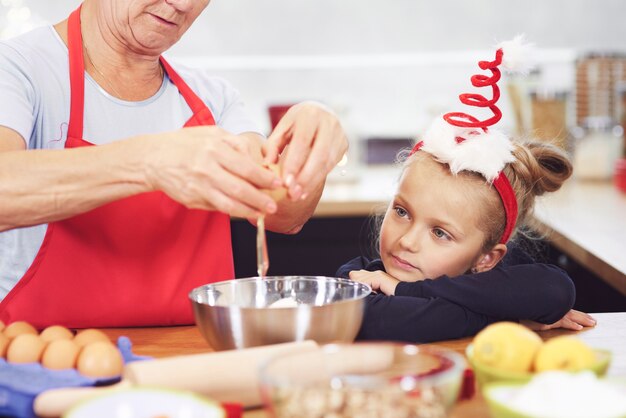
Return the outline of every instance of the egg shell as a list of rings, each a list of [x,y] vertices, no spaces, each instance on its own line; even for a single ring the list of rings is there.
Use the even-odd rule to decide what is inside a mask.
[[[98,341],[109,342],[107,343],[112,344],[111,340],[101,331],[96,329],[86,329],[81,331],[74,337],[74,341],[78,346],[82,348],[90,343]]]
[[[79,355],[77,363],[77,368],[80,373],[86,376],[96,378],[105,378],[116,377],[121,375],[123,367],[123,359],[118,349],[109,342],[97,341],[86,345],[82,349]]]
[[[6,336],[10,338],[14,338],[22,334],[29,334],[38,335],[37,331],[32,325],[27,322],[23,321],[17,321],[8,325],[3,331]]]
[[[45,348],[45,344],[38,335],[28,334],[21,334],[12,339],[7,351],[7,361],[13,363],[31,363],[39,361]]]
[[[58,325],[54,325],[46,328],[41,332],[40,337],[44,342],[49,343],[56,340],[62,339],[69,340],[73,339],[74,335],[70,330],[65,327]]]
[[[287,189],[284,187],[280,187],[275,189],[262,189],[263,192],[271,197],[275,201],[277,202],[283,199],[287,196]],[[277,164],[267,164],[263,166],[270,169],[273,173],[279,177],[281,176],[281,167]]]
[[[11,339],[10,339],[2,333],[0,333],[0,357],[5,358],[6,353]]]
[[[71,369],[75,367],[80,350],[79,346],[74,341],[66,339],[58,339],[49,343],[45,349],[41,361],[42,365],[47,368],[55,370]]]

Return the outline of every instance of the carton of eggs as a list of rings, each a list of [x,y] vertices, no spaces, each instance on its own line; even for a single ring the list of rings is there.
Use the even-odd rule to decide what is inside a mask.
[[[59,370],[76,368],[78,372],[85,376],[93,378],[108,378],[120,376],[124,364],[122,356],[118,349],[103,332],[95,329],[86,329],[75,334],[63,326],[56,325],[48,327],[40,333],[31,325],[23,321],[17,321],[5,326],[0,320],[0,357],[6,358],[7,362],[17,364],[40,362],[43,367],[54,370]]]

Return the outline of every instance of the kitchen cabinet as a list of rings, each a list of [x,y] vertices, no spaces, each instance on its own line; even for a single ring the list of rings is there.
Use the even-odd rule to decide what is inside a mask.
[[[295,235],[286,235],[267,232],[267,239],[270,264],[268,275],[320,275],[334,277],[337,270],[340,266],[351,259],[360,255],[373,255],[373,242],[371,238],[372,221],[366,217],[353,216],[355,217],[332,217],[312,218],[304,227],[301,232]],[[236,278],[256,276],[256,228],[248,222],[243,220],[235,220],[231,222]]]

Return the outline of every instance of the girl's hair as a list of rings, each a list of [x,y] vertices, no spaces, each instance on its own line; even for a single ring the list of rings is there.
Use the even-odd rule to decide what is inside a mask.
[[[516,226],[511,239],[519,229],[534,231],[536,227],[532,216],[536,197],[548,192],[553,192],[559,189],[566,180],[571,176],[573,168],[571,163],[565,152],[553,145],[543,142],[526,141],[514,144],[513,154],[516,159],[505,166],[503,172],[508,179],[515,193],[518,205],[518,216],[515,224]],[[491,188],[490,198],[485,199],[486,209],[482,214],[481,225],[485,225],[486,239],[483,248],[486,250],[491,248],[499,242],[504,230],[505,223],[503,205],[496,191]]]
[[[525,235],[530,235],[537,230],[532,215],[536,197],[548,192],[553,192],[559,189],[562,185],[572,174],[572,165],[566,153],[558,147],[545,142],[527,141],[514,143],[513,153],[515,160],[505,166],[503,171],[511,184],[515,194],[518,205],[518,215],[515,229],[511,237],[512,240],[518,231],[522,230]],[[485,233],[485,241],[483,245],[483,251],[488,251],[500,241],[505,228],[505,215],[502,201],[496,190],[492,187],[473,187],[467,194],[468,198],[479,199],[484,206],[477,223]],[[396,162],[402,164],[403,170],[418,158],[431,158],[436,161],[432,155],[420,152],[410,155],[410,149],[399,151]],[[481,174],[470,171],[462,171],[458,175],[477,185],[485,185],[485,179]],[[378,249],[380,230],[383,217],[379,215],[373,218],[376,239],[372,249],[376,253]]]
[[[572,165],[566,153],[559,148],[546,142],[527,141],[514,143],[513,155],[515,160],[505,166],[503,171],[511,184],[515,194],[518,205],[518,214],[511,240],[520,229],[527,235],[531,235],[537,229],[532,216],[536,196],[540,196],[547,192],[557,191],[572,174]],[[479,199],[484,208],[477,223],[486,235],[483,250],[487,251],[497,244],[501,239],[505,225],[505,216],[503,204],[496,190],[492,187],[472,187],[471,193],[468,189],[468,198]],[[485,180],[481,174],[470,171],[463,171],[457,174],[474,184],[485,184]],[[409,156],[409,151],[403,151],[398,155],[397,162],[403,162],[404,166],[411,163],[423,152],[419,152]],[[434,159],[431,154],[427,156]]]

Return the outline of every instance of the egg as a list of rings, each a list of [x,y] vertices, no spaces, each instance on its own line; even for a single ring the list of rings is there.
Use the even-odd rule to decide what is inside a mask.
[[[5,329],[5,325],[6,326],[4,322],[0,320],[0,332],[1,332]]]
[[[48,327],[41,332],[40,337],[44,342],[49,343],[56,340],[62,339],[71,340],[74,336],[72,332],[68,329],[62,326],[58,325],[54,325]]]
[[[21,334],[12,339],[7,350],[7,361],[13,363],[30,363],[39,361],[45,348],[45,344],[38,335],[28,334]]]
[[[8,347],[11,340],[5,335],[1,333],[0,334],[0,357],[4,358],[6,354],[7,350]]]
[[[81,348],[92,342],[101,341],[107,342],[110,344],[112,344],[109,338],[102,331],[95,329],[86,329],[79,332],[74,338],[74,342]]]
[[[8,325],[4,330],[5,335],[10,338],[14,338],[19,335],[24,334],[30,334],[37,335],[38,333],[36,329],[31,325],[27,322],[23,321],[17,321]]]
[[[295,298],[291,297],[286,297],[278,300],[272,303],[267,307],[272,308],[290,308],[297,307],[300,305],[299,304]]]
[[[285,198],[287,194],[287,189],[284,187],[280,187],[275,189],[262,189],[263,192],[268,195],[277,202]],[[272,171],[276,176],[280,178],[281,174],[281,169],[279,165],[275,164],[269,164],[264,166]]]
[[[69,369],[74,368],[76,364],[80,349],[78,345],[74,341],[67,339],[58,339],[49,343],[45,349],[41,361],[42,365],[47,368],[56,370]]]
[[[77,368],[80,373],[86,376],[96,378],[102,378],[117,377],[122,373],[123,365],[123,360],[121,354],[117,348],[109,342],[97,341],[88,344],[82,348],[78,358]]]

